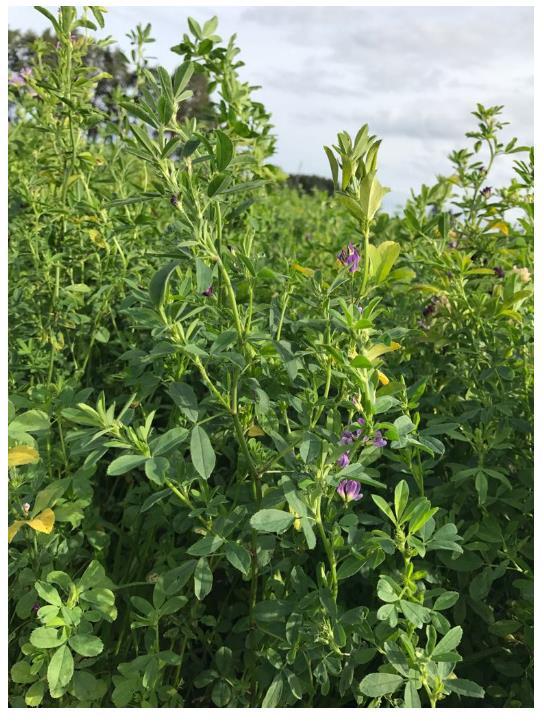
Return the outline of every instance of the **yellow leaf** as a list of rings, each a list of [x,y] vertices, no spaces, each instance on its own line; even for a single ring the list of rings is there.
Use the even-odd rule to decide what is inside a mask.
[[[292,266],[293,269],[303,274],[308,277],[312,277],[314,275],[314,271],[312,269],[305,267],[302,266],[297,263],[293,263]]]
[[[26,522],[30,527],[39,532],[49,534],[52,532],[55,520],[55,515],[52,509],[46,508],[34,518]]]
[[[390,382],[388,378],[383,372],[379,371],[378,372],[378,378],[380,382],[384,385],[386,385]]]
[[[8,529],[8,543],[12,543],[11,542],[17,533],[23,525],[25,525],[26,521],[16,521],[10,525]]]
[[[13,448],[8,449],[8,467],[12,467],[35,463],[39,460],[39,454],[37,450],[32,447],[23,445]]]
[[[397,350],[401,347],[399,343],[393,341],[390,345],[386,345],[382,343],[375,344],[369,349],[365,351],[366,357],[371,361],[377,358],[386,353]]]
[[[507,235],[509,235],[509,228],[506,222],[502,221],[498,221],[491,226],[491,229],[495,229],[499,230],[502,234]]]
[[[253,424],[248,430],[247,433],[248,437],[258,437],[266,435],[264,431],[257,425]]]

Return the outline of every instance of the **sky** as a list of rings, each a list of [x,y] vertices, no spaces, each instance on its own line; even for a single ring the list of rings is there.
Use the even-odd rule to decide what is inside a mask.
[[[125,50],[130,46],[125,34],[138,23],[151,22],[156,43],[147,47],[159,63],[172,70],[180,61],[170,50],[186,31],[188,14],[201,22],[216,14],[219,18],[218,33],[225,39],[235,32],[245,66],[241,71],[242,79],[261,87],[255,95],[271,113],[278,141],[275,162],[288,172],[330,176],[323,145],[333,144],[340,129],[354,134],[364,122],[383,141],[380,151],[380,179],[392,189],[384,204],[389,210],[399,206],[412,190],[424,183],[431,184],[438,173],[449,174],[448,152],[466,146],[465,132],[474,128],[475,118],[470,114],[478,102],[488,105],[504,105],[505,137],[517,136],[523,144],[533,144],[533,9],[529,7],[446,7],[352,7],[273,7],[109,6],[104,34],[111,34]],[[42,31],[49,22],[31,7],[9,7],[9,27]],[[499,164],[490,182],[497,184],[509,181],[512,155]]]

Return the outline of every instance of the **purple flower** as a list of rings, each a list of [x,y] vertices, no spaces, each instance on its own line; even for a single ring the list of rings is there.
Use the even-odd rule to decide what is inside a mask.
[[[8,84],[18,87],[23,86],[26,82],[28,78],[32,75],[32,69],[29,67],[24,67],[17,73],[13,73],[9,79]]]
[[[39,612],[38,611],[41,607],[39,603],[37,602],[36,601],[33,605],[31,610],[35,613]]]
[[[337,461],[337,465],[341,468],[343,468],[347,466],[350,462],[348,453],[344,452],[338,459]]]
[[[349,502],[359,500],[364,496],[360,493],[361,487],[359,481],[346,479],[338,484],[336,491],[345,502]]]
[[[488,186],[485,186],[480,192],[483,197],[487,199],[488,198],[491,196],[492,192],[492,188]]]
[[[362,432],[362,428],[357,428],[356,430],[352,431],[345,429],[342,433],[340,440],[340,445],[346,445],[351,444],[361,436]],[[357,419],[357,423],[362,426],[366,423],[365,419],[361,417]]]
[[[499,266],[497,266],[493,268],[493,269],[496,276],[501,279],[505,277],[505,272],[503,268]]]
[[[342,264],[348,268],[349,272],[353,273],[357,271],[361,258],[361,257],[356,247],[351,243],[349,243],[347,249],[342,247],[342,250],[338,253],[337,258]]]
[[[213,293],[213,286],[209,286],[206,290],[202,292],[202,295],[208,297],[210,297]]]
[[[8,80],[8,84],[15,87],[20,87],[24,85],[26,81],[25,80],[19,73],[13,73],[9,79]]]
[[[373,445],[379,448],[381,447],[385,447],[387,445],[387,441],[382,437],[382,435],[381,431],[377,430],[375,433],[373,441]]]

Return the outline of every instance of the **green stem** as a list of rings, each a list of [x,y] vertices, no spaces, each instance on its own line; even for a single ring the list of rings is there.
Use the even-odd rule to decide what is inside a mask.
[[[364,252],[364,264],[363,277],[360,292],[360,296],[361,298],[365,296],[367,288],[369,272],[370,263],[369,252],[369,245],[370,225],[368,221],[362,225],[361,230],[363,236]]]
[[[322,496],[320,496],[316,508],[316,520],[318,529],[327,557],[329,564],[331,577],[330,582],[330,586],[333,597],[336,600],[338,592],[338,583],[336,569],[336,560],[333,548],[327,537],[323,524],[321,516],[321,500]]]

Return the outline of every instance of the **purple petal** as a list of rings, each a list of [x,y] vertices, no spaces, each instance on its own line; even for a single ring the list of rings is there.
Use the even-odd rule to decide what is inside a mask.
[[[382,433],[378,429],[375,433],[375,435],[373,441],[374,446],[379,447],[384,447],[387,445],[387,441],[382,437]]]

